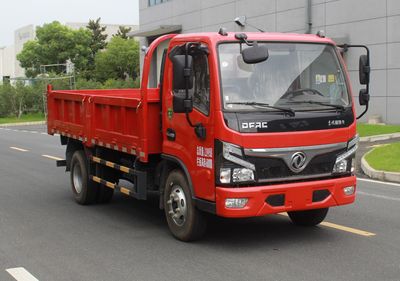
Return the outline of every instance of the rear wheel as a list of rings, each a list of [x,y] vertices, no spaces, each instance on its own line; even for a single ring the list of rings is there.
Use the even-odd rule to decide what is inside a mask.
[[[324,208],[322,209],[315,209],[303,211],[288,212],[288,214],[292,222],[297,225],[304,226],[314,226],[320,224],[325,218],[328,212],[329,208]]]
[[[183,173],[179,170],[173,170],[168,176],[164,192],[164,209],[169,228],[173,235],[178,239],[182,241],[191,241],[199,239],[204,235],[206,228],[206,220],[202,212],[195,208],[192,198],[192,195],[185,177]]]
[[[92,204],[96,202],[98,184],[97,184],[89,179],[88,166],[87,158],[85,154],[82,150],[74,151],[71,161],[71,171],[70,176],[73,195],[76,202],[83,205]]]

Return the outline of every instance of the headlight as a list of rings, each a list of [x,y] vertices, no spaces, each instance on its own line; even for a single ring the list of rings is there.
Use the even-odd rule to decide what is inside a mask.
[[[239,146],[233,144],[220,141],[217,141],[216,145],[216,149],[218,157],[217,164],[216,173],[216,179],[219,183],[224,184],[238,184],[251,183],[255,182],[256,177],[255,172],[256,169],[254,164],[247,161],[244,156],[243,149]]]
[[[355,162],[353,159],[356,151],[358,147],[359,136],[357,134],[355,137],[348,142],[347,151],[337,157],[333,169],[332,173],[344,173],[349,172],[349,167],[351,172],[352,172],[352,168],[353,162]]]
[[[242,157],[243,156],[242,149],[238,146],[229,143],[223,142],[223,157],[227,160],[244,167],[249,169],[255,171],[255,165],[240,158],[236,156],[238,156]]]
[[[345,173],[347,171],[348,163],[348,159],[344,159],[340,161],[335,163],[333,170],[333,173]]]
[[[235,168],[234,170],[233,168],[232,178],[233,182],[245,182],[254,181],[254,173],[252,170],[245,168]]]

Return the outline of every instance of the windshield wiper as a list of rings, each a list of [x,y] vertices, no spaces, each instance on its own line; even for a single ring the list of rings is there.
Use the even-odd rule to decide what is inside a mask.
[[[346,108],[345,107],[341,105],[337,104],[333,104],[321,102],[309,100],[305,100],[307,101],[289,101],[285,103],[292,104],[305,103],[310,104],[314,104],[326,106],[338,109],[342,111]]]
[[[269,108],[278,110],[284,112],[288,113],[291,117],[295,116],[295,112],[293,109],[289,108],[282,107],[272,106],[266,103],[255,102],[251,101],[252,102],[229,102],[225,104],[247,105],[251,106]]]

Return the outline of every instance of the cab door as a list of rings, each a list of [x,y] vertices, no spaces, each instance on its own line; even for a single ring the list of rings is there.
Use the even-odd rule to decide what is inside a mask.
[[[164,154],[172,156],[178,159],[185,167],[190,177],[188,180],[192,185],[194,196],[203,199],[211,201],[215,201],[214,160],[214,147],[213,98],[215,90],[210,87],[210,80],[215,78],[215,73],[210,70],[213,61],[210,54],[204,52],[200,52],[192,55],[192,61],[193,87],[189,89],[189,95],[193,103],[193,110],[189,113],[175,113],[173,107],[173,99],[174,95],[180,95],[184,94],[184,90],[173,90],[173,66],[170,57],[166,59],[165,72],[164,76],[166,80],[163,89],[165,96],[163,108],[163,150]],[[201,137],[194,126],[196,126],[206,134]],[[204,48],[208,45],[199,42]]]

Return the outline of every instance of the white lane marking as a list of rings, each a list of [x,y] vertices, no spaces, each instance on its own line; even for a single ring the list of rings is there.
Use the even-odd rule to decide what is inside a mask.
[[[6,269],[6,273],[7,271],[15,280],[20,281],[40,281],[31,274],[24,268],[22,267],[17,267],[19,268],[14,268]]]
[[[392,197],[383,195],[376,194],[364,192],[362,191],[357,191],[357,194],[359,194],[363,195],[377,198],[382,199],[394,201],[400,202],[400,198],[396,197]]]
[[[376,183],[384,185],[388,185],[400,187],[400,184],[388,182],[384,182],[376,180],[368,179],[361,178],[357,178],[358,181],[362,181]]]
[[[54,160],[59,161],[60,160],[64,160],[64,159],[52,156],[48,155],[42,155],[42,157],[43,157]]]
[[[16,150],[22,152],[28,152],[29,150],[24,149],[16,147],[10,147],[10,149]]]

